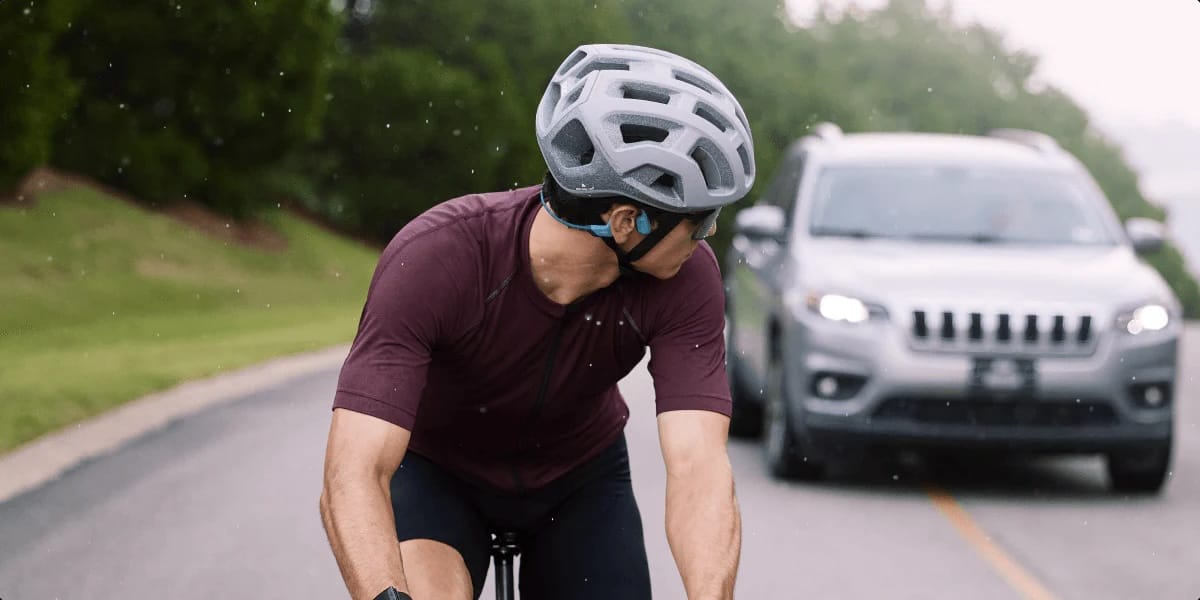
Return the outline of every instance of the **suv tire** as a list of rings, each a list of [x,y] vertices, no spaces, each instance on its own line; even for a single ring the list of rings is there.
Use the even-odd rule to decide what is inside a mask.
[[[730,436],[747,439],[756,439],[761,436],[763,429],[763,406],[761,398],[756,398],[757,395],[749,392],[740,374],[739,362],[736,356],[736,350],[733,346],[734,334],[732,320],[726,317],[727,326],[726,353],[727,353],[726,368],[732,399],[732,410],[729,430]]]
[[[785,372],[779,357],[774,356],[768,368],[767,383],[764,400],[762,427],[765,460],[770,473],[777,478],[813,481],[823,478],[825,474],[825,465],[819,460],[811,442],[793,428],[788,401],[786,397]]]
[[[1114,452],[1107,454],[1107,469],[1113,491],[1144,494],[1160,493],[1169,473],[1172,442],[1172,437],[1159,442],[1151,443],[1135,449]]]

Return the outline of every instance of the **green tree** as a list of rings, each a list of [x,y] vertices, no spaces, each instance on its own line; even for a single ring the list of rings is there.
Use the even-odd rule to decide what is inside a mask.
[[[73,0],[11,0],[0,4],[0,81],[5,82],[0,88],[0,172],[0,191],[8,190],[32,168],[47,163],[51,154],[53,135],[64,121],[64,114],[73,106],[78,90],[69,77],[66,63],[50,51],[59,36],[73,25],[72,21],[78,2]]]
[[[188,197],[234,215],[243,215],[274,199],[262,193],[263,173],[318,132],[327,65],[338,23],[326,0],[274,0],[266,3],[229,0],[195,3],[155,0],[134,0],[115,4],[93,0],[86,5],[77,26],[61,39],[59,49],[69,62],[72,75],[82,84],[82,99],[56,140],[56,163],[91,175],[155,204]]]
[[[460,0],[410,0],[372,3],[373,11],[357,21],[336,62],[322,137],[305,156],[303,171],[317,174],[316,188],[305,194],[309,206],[344,227],[384,242],[410,219],[436,203],[466,193],[504,189],[539,182],[545,168],[534,137],[533,111],[555,67],[579,44],[609,39],[619,13],[594,2],[538,0],[492,0],[483,3]]]

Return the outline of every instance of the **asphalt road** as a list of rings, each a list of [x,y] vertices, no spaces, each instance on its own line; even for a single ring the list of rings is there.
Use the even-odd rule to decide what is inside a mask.
[[[931,470],[916,462],[876,459],[828,484],[777,483],[766,476],[757,444],[735,440],[730,447],[743,514],[744,542],[737,597],[746,599],[921,598],[997,598],[1200,598],[1200,329],[1192,327],[1183,346],[1175,471],[1163,496],[1129,499],[1108,492],[1100,459],[1049,459],[1001,463],[964,461],[960,470]],[[325,598],[347,597],[318,521],[317,498],[335,371],[324,371],[202,413],[74,469],[59,480],[0,505],[0,598],[7,600],[92,599]],[[621,384],[634,413],[628,431],[636,493],[643,512],[656,598],[685,597],[665,539],[663,469],[656,439],[651,383],[642,368]]]

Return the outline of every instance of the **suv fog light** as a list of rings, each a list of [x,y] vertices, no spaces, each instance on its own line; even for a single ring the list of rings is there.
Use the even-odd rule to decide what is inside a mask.
[[[837,393],[839,386],[836,378],[829,376],[824,376],[817,380],[817,394],[823,397],[834,397]]]
[[[1145,391],[1143,397],[1146,404],[1153,407],[1157,407],[1161,405],[1164,400],[1161,390],[1156,386],[1150,386]]]
[[[1155,383],[1153,384],[1137,384],[1130,386],[1130,393],[1136,403],[1143,408],[1161,408],[1165,406],[1169,403],[1171,389],[1169,383]]]
[[[813,376],[810,388],[812,393],[818,397],[824,399],[841,400],[850,398],[857,394],[866,382],[866,378],[862,376],[838,373],[820,372]]]

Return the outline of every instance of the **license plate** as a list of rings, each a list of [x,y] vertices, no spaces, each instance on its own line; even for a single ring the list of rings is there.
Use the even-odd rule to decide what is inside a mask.
[[[975,357],[972,362],[972,367],[968,389],[969,395],[976,397],[998,398],[1021,397],[1032,400],[1036,389],[1036,362],[1030,358],[992,357]]]

